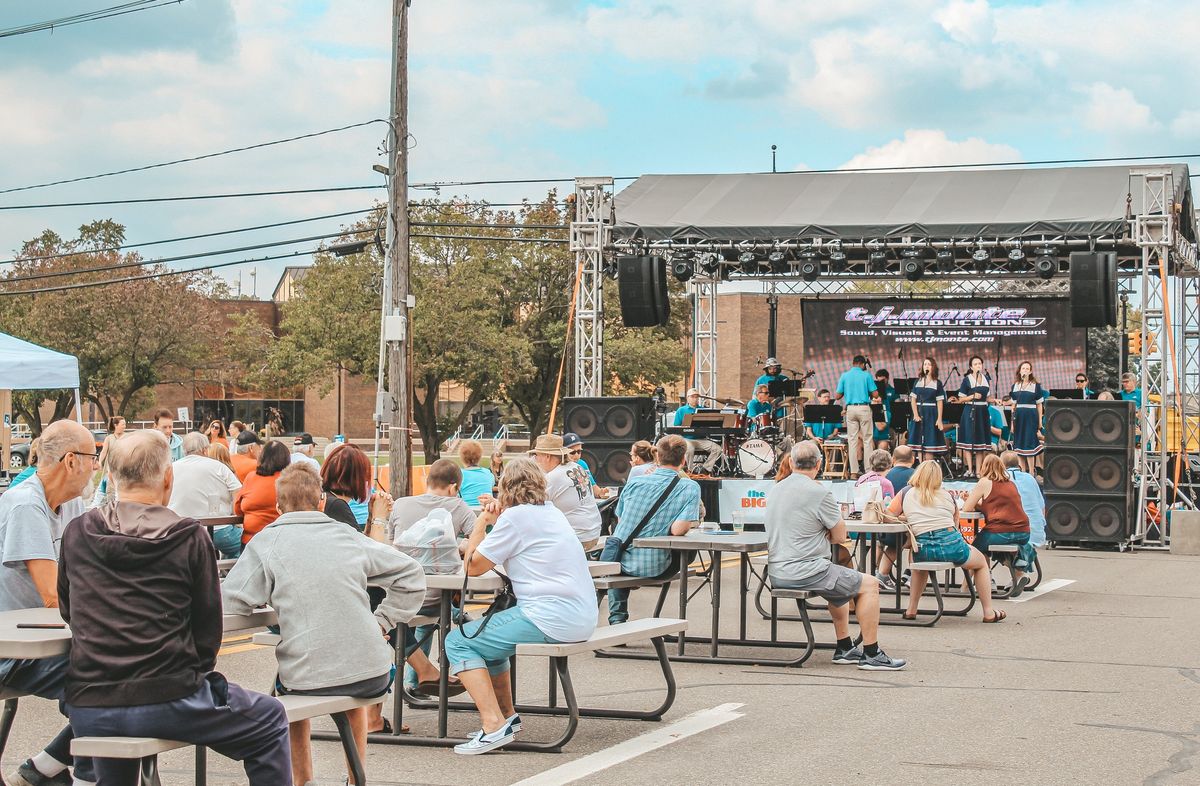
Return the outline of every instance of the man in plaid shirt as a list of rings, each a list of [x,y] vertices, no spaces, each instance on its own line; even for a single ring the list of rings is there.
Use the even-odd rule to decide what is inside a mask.
[[[617,505],[618,523],[612,532],[615,537],[625,539],[642,520],[670,483],[680,472],[686,460],[687,444],[683,437],[668,435],[659,440],[656,446],[658,467],[655,471],[632,479],[622,489]],[[693,480],[682,476],[670,494],[639,533],[638,538],[671,535],[685,535],[700,519],[700,486]],[[649,577],[669,575],[676,570],[671,552],[664,549],[631,547],[623,552],[621,560],[622,575]],[[618,624],[627,621],[629,589],[612,589],[608,591],[609,624]]]

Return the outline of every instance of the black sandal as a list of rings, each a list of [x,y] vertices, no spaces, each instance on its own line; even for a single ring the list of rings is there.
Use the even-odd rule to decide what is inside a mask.
[[[919,612],[915,614],[909,615],[906,611],[901,614],[902,619],[909,621],[914,621],[918,618]]]
[[[994,609],[992,619],[984,618],[981,621],[986,624],[998,623],[1006,619],[1007,615],[1005,611],[997,609]]]

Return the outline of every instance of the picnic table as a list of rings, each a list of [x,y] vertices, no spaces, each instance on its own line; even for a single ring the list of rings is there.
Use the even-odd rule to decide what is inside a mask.
[[[766,532],[734,533],[726,530],[711,533],[694,530],[685,535],[636,538],[631,545],[636,548],[658,548],[681,553],[681,568],[679,572],[679,618],[686,619],[688,602],[695,592],[689,592],[688,567],[691,553],[704,551],[709,553],[711,566],[696,593],[707,584],[711,587],[711,634],[707,637],[681,635],[675,638],[676,652],[669,655],[671,661],[747,665],[779,664],[798,665],[811,653],[812,637],[810,629],[806,630],[808,638],[805,642],[750,638],[747,631],[747,616],[751,553],[766,550],[768,542]],[[721,560],[725,553],[737,553],[739,562],[739,634],[737,638],[720,637],[722,579]],[[721,645],[737,647],[749,647],[803,649],[807,654],[791,659],[732,656],[720,655]],[[625,650],[597,652],[601,656],[646,659],[654,658],[654,654]],[[707,655],[688,655],[686,649],[687,643],[705,643],[709,645]]]

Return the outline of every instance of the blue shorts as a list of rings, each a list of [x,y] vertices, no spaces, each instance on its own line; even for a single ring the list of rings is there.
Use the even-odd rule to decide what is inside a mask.
[[[949,562],[957,566],[964,565],[971,557],[971,547],[956,528],[944,528],[915,536],[919,549],[915,556],[915,560],[925,562]]]
[[[1015,559],[1014,566],[1018,571],[1029,572],[1033,570],[1033,565],[1036,554],[1034,548],[1030,543],[1030,532],[989,532],[986,527],[977,534],[975,541],[975,547],[988,556],[988,547],[992,545],[1016,545],[1020,547]]]
[[[450,666],[450,674],[455,675],[463,671],[485,668],[494,676],[508,671],[510,658],[514,655],[518,643],[562,643],[547,636],[533,623],[529,620],[518,605],[493,615],[481,634],[470,639],[463,635],[463,630],[473,636],[483,624],[483,618],[466,623],[462,630],[455,628],[446,637],[444,646]]]

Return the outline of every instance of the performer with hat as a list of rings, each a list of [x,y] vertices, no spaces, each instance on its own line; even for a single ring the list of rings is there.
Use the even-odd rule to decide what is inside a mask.
[[[710,474],[713,472],[722,455],[722,450],[720,445],[708,439],[687,439],[688,445],[687,467]],[[677,428],[685,425],[685,415],[694,414],[700,409],[700,394],[698,389],[693,387],[687,390],[686,403],[678,408],[674,413],[673,424]]]
[[[765,362],[763,366],[764,372],[756,381],[754,387],[756,391],[759,385],[768,385],[772,382],[780,382],[785,381],[789,378],[782,374],[782,367],[779,361],[775,357],[770,357]],[[754,394],[752,393],[748,400],[754,400]]]

